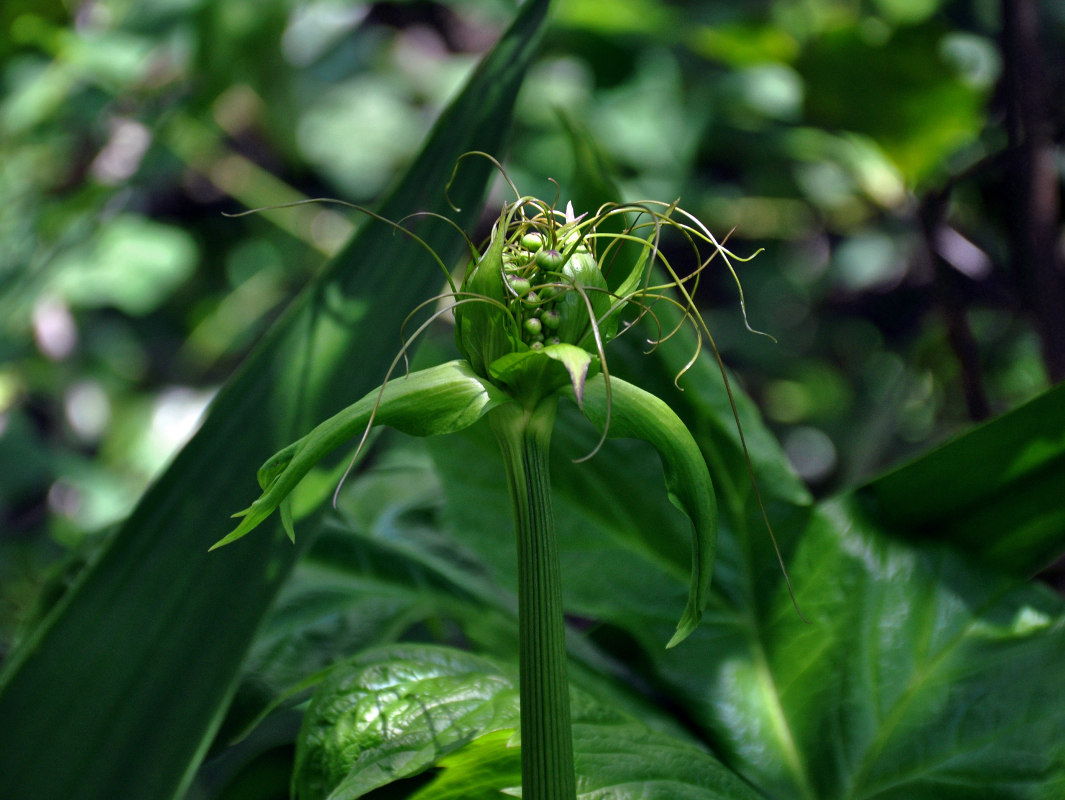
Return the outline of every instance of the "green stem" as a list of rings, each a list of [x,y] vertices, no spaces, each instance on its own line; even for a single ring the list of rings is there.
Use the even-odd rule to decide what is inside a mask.
[[[489,416],[503,455],[515,519],[519,577],[519,653],[523,800],[575,800],[576,795],[560,570],[550,493],[549,448],[558,399],[551,397],[530,410],[512,402],[491,411]]]

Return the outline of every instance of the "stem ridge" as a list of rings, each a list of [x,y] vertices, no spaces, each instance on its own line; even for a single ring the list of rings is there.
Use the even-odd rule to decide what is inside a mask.
[[[531,409],[507,403],[488,414],[502,452],[515,521],[519,576],[519,657],[523,800],[575,800],[576,796],[560,566],[550,491],[549,449],[558,398],[549,397]]]

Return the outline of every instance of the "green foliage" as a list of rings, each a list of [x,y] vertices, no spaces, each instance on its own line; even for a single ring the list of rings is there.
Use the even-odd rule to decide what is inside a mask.
[[[107,0],[78,7],[15,0],[0,7],[0,663],[0,796],[269,800],[311,776],[318,710],[357,698],[365,709],[383,705],[361,670],[372,661],[406,673],[405,727],[355,720],[337,750],[371,738],[398,765],[406,733],[419,754],[373,796],[492,797],[517,783],[514,692],[516,570],[502,466],[483,425],[426,442],[385,433],[340,492],[338,513],[322,507],[346,461],[308,475],[292,511],[301,532],[293,549],[280,526],[208,556],[234,509],[254,500],[253,471],[273,452],[378,385],[398,347],[403,317],[443,283],[422,249],[384,226],[313,204],[229,220],[219,213],[339,193],[396,219],[416,210],[449,213],[442,192],[459,153],[478,148],[500,156],[510,128],[509,174],[526,190],[592,209],[610,192],[601,171],[619,179],[622,197],[679,198],[738,252],[767,251],[741,270],[752,323],[779,338],[779,346],[743,332],[731,277],[709,270],[697,299],[730,367],[751,462],[806,624],[794,608],[756,504],[730,406],[713,362],[704,356],[674,385],[693,350],[688,330],[647,357],[631,336],[611,345],[610,374],[662,398],[691,432],[714,480],[721,526],[702,624],[681,646],[664,650],[691,589],[691,523],[672,504],[652,445],[610,437],[587,464],[601,431],[563,403],[553,456],[581,793],[586,797],[738,798],[1059,798],[1065,785],[1062,599],[1030,576],[1065,553],[1063,394],[1048,387],[1014,211],[1024,205],[1022,172],[1003,144],[1020,129],[996,4],[819,0],[683,4],[558,0],[543,46],[531,15],[471,79],[475,58],[517,13],[508,1],[445,4]],[[498,720],[435,739],[423,713],[472,685]],[[465,161],[451,193],[473,231],[488,171]],[[412,225],[455,267],[466,248],[458,232],[423,219]],[[412,356],[412,369],[454,358],[449,329]],[[966,402],[975,385],[997,418],[973,429]],[[1062,11],[1040,5],[1043,43],[1062,39]],[[917,210],[938,197],[945,216],[924,241]],[[315,792],[352,778],[352,762],[336,759]],[[470,77],[470,85],[417,156],[435,115]],[[1061,52],[1043,50],[1049,88],[1061,84]],[[962,361],[958,327],[969,332],[976,363]],[[209,399],[214,403],[196,437],[179,451]],[[620,262],[607,280],[616,289],[632,271]],[[665,241],[665,252],[681,262],[688,245]]]
[[[662,635],[670,628],[671,605],[679,601],[683,587],[683,526],[665,497],[649,498],[639,487],[649,484],[658,468],[636,444],[610,440],[590,465],[571,463],[596,434],[577,415],[564,416],[554,471],[567,608],[578,618],[597,620],[572,654],[586,666],[577,682],[606,698],[638,674],[685,713],[726,764],[768,797],[1053,797],[1065,756],[1056,745],[1065,733],[1065,706],[1057,698],[1054,662],[1065,645],[1065,604],[1049,591],[976,563],[965,553],[928,540],[916,545],[893,535],[852,493],[812,507],[786,500],[767,485],[800,608],[810,622],[799,619],[760,532],[748,497],[743,516],[723,530],[710,607],[703,623],[681,648],[661,650]],[[425,535],[377,528],[375,538],[420,542],[429,557],[414,556],[454,573],[443,552],[465,552],[463,569],[472,575],[494,574],[504,585],[514,585],[513,552],[505,534],[510,509],[500,481],[492,439],[475,428],[432,444],[443,480],[447,525],[438,535],[453,543],[426,548]],[[595,786],[596,768],[578,724],[575,731],[578,772],[587,787]],[[996,437],[1017,427],[1034,409],[1022,408],[980,431]],[[774,456],[772,445],[754,425],[750,437],[756,462]],[[1046,430],[1060,430],[1062,405],[1037,403]],[[506,637],[476,639],[480,648],[506,656]],[[446,615],[465,630],[475,630],[473,609]],[[719,797],[706,775],[692,797]],[[1005,455],[1022,456],[1032,441],[1020,441]],[[702,387],[705,400],[720,399],[721,389]],[[958,462],[945,466],[945,476],[959,468]],[[672,564],[662,558],[674,543]]]

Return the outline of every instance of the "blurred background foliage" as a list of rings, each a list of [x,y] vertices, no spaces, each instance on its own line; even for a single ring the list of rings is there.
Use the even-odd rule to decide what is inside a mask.
[[[859,481],[977,420],[1013,407],[1065,375],[1060,214],[1062,108],[1065,71],[1065,6],[1021,0],[746,0],[742,1],[560,0],[541,56],[520,97],[507,171],[523,192],[568,198],[577,168],[573,131],[593,142],[629,199],[678,199],[741,254],[765,251],[741,267],[749,320],[779,342],[746,332],[735,288],[726,273],[704,280],[699,294],[725,360],[760,405],[800,474],[818,495]],[[367,3],[354,0],[6,0],[0,14],[0,657],[31,610],[44,579],[88,556],[192,431],[212,395],[285,304],[362,220],[337,206],[309,205],[231,219],[224,213],[324,196],[370,204],[414,156],[436,114],[514,14],[514,0]]]

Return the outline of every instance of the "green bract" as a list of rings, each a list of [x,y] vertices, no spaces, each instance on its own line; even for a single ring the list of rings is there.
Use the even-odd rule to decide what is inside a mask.
[[[569,382],[580,403],[585,379],[597,370],[597,358],[603,342],[596,343],[595,331],[619,316],[623,303],[614,308],[604,277],[569,207],[565,216],[532,200],[505,206],[485,253],[468,270],[458,295],[466,301],[455,304],[456,344],[477,373],[494,382],[518,401],[531,407]],[[540,212],[530,218],[523,213],[528,206]]]

